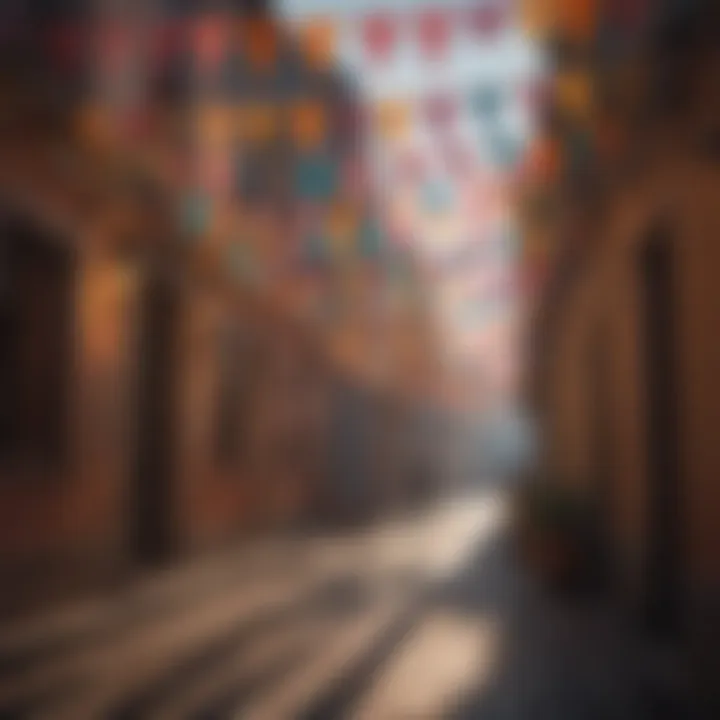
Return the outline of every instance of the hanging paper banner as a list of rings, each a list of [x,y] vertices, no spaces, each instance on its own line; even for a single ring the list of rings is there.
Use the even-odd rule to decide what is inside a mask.
[[[365,20],[363,26],[363,38],[366,51],[372,61],[380,61],[387,60],[392,52],[397,41],[398,28],[397,27],[397,19],[391,15],[379,13],[368,16]]]
[[[279,42],[278,27],[271,19],[261,18],[246,18],[240,21],[240,46],[251,67],[259,71],[266,72],[275,68],[279,53]]]
[[[305,150],[315,150],[326,141],[328,130],[328,124],[326,108],[321,102],[308,100],[295,103],[290,110],[291,135],[296,147]]]
[[[294,175],[296,193],[299,198],[310,200],[328,200],[334,196],[337,188],[338,174],[336,166],[332,159],[324,154],[311,154],[298,157]]]
[[[417,20],[417,33],[419,46],[425,58],[433,60],[438,59],[446,54],[449,46],[452,28],[452,16],[446,12],[433,10],[419,13]]]
[[[465,19],[469,28],[477,38],[481,40],[496,36],[507,23],[507,7],[496,0],[496,1],[474,7],[469,10]]]
[[[221,15],[214,15],[208,14],[194,20],[191,34],[192,38],[192,47],[197,65],[203,74],[211,74],[218,71],[226,57],[229,48],[230,34],[230,28],[229,19]]]
[[[457,110],[457,102],[455,97],[448,93],[440,93],[431,96],[424,101],[423,106],[423,112],[428,123],[436,130],[445,130],[453,123],[456,118]]]
[[[385,139],[390,140],[398,140],[407,133],[410,125],[410,107],[405,101],[393,99],[381,101],[377,106],[375,110],[375,122],[378,134]]]
[[[358,220],[356,208],[346,202],[338,202],[331,207],[326,220],[328,234],[331,239],[333,247],[339,254],[346,255],[352,250],[358,230]]]
[[[532,37],[544,37],[550,34],[553,30],[556,24],[556,20],[555,5],[558,0],[518,0],[518,6],[520,14],[520,23],[524,30]]]
[[[233,140],[233,112],[228,106],[220,105],[200,106],[197,112],[196,121],[196,136],[201,143],[217,148],[230,148]]]
[[[483,120],[492,120],[496,118],[500,111],[503,102],[502,89],[496,84],[483,84],[472,90],[468,99],[471,112],[477,118]]]
[[[587,42],[594,36],[598,28],[599,11],[598,0],[556,0],[557,28],[563,37],[572,40]]]
[[[530,182],[547,183],[555,181],[558,177],[561,166],[561,158],[559,149],[557,143],[554,139],[547,137],[540,137],[531,146],[526,158],[526,164],[525,173]]]
[[[313,19],[301,25],[300,30],[300,39],[304,57],[309,67],[318,70],[330,68],[333,63],[336,47],[336,38],[337,30],[332,20],[323,18],[324,19]]]
[[[280,114],[277,107],[269,103],[253,103],[238,106],[234,112],[235,130],[235,138],[244,143],[253,144],[261,144],[272,140],[279,132],[279,120]]]
[[[558,107],[576,118],[586,120],[590,118],[592,112],[593,98],[593,90],[591,80],[587,73],[580,71],[566,71],[557,74],[555,80],[555,94]]]

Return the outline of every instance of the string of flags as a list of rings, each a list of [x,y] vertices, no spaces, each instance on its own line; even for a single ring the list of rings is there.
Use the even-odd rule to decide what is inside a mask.
[[[561,34],[569,38],[586,41],[603,29],[636,30],[649,15],[649,0],[485,0],[481,2],[456,3],[451,7],[438,1],[436,5],[402,11],[372,11],[359,15],[342,14],[305,17],[293,23],[298,35],[297,48],[311,68],[324,69],[333,63],[339,44],[357,36],[364,58],[371,63],[385,63],[408,44],[416,45],[418,56],[432,62],[446,57],[460,38],[475,42],[487,42],[511,27],[519,26],[532,34]],[[216,72],[227,59],[243,59],[257,71],[270,71],[276,68],[288,48],[283,39],[284,28],[272,19],[260,17],[240,17],[220,10],[199,12],[181,17],[169,14],[142,31],[144,40],[153,51],[153,62],[163,64],[192,53],[203,72]],[[137,21],[127,13],[99,25],[85,19],[54,24],[47,32],[49,46],[55,58],[65,61],[77,58],[92,38],[102,34],[99,51],[120,58],[132,55],[140,28]]]

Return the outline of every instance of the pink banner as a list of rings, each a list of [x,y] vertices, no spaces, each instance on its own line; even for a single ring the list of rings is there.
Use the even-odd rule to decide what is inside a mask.
[[[419,14],[417,18],[417,31],[420,48],[425,57],[431,59],[438,59],[447,53],[450,43],[453,19],[450,13],[439,10],[429,10]]]
[[[387,59],[392,53],[396,44],[398,31],[397,20],[394,16],[382,13],[379,13],[370,15],[365,19],[363,27],[363,32],[365,47],[371,59],[377,61]]]

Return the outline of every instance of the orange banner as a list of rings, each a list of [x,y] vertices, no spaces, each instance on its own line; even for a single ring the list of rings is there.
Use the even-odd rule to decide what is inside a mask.
[[[326,139],[328,128],[328,121],[326,109],[320,101],[305,100],[295,103],[290,109],[290,119],[291,135],[297,147],[306,150],[317,148]]]
[[[336,27],[330,19],[314,19],[300,26],[300,35],[303,52],[306,60],[310,66],[316,69],[323,69],[331,67],[336,48]]]
[[[216,147],[229,147],[233,137],[233,113],[229,107],[222,105],[208,105],[197,110],[196,121],[196,132],[200,141]]]
[[[279,32],[277,26],[272,20],[263,18],[248,18],[240,21],[239,28],[239,38],[241,50],[252,67],[257,70],[264,71],[273,69],[277,62],[279,51]]]
[[[555,79],[555,92],[559,107],[567,111],[574,116],[587,119],[591,115],[593,104],[593,92],[592,81],[588,74],[581,71],[560,72]]]
[[[554,0],[557,4],[557,20],[558,28],[565,37],[585,42],[593,37],[597,29],[599,17],[598,6],[598,0]]]
[[[382,101],[376,106],[375,113],[375,124],[380,135],[386,139],[397,140],[406,134],[409,130],[411,117],[409,104],[405,101],[392,99]]]

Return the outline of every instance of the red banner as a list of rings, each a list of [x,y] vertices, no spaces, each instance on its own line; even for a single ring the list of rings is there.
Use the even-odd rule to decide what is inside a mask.
[[[220,15],[207,15],[198,19],[193,23],[192,32],[192,46],[198,66],[205,72],[211,73],[218,69],[226,55],[230,34],[230,20]]]

